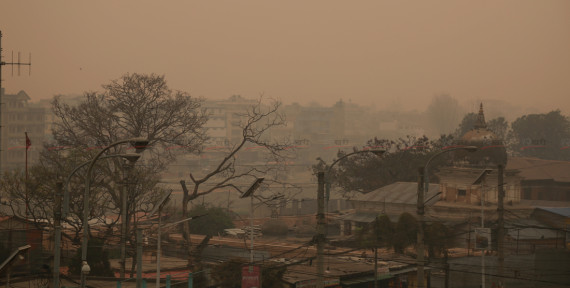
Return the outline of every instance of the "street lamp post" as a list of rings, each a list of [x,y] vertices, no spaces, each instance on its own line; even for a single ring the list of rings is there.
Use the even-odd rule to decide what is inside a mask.
[[[81,288],[85,288],[86,282],[86,273],[82,273],[85,271],[89,271],[90,269],[87,260],[88,235],[89,233],[88,223],[89,209],[90,178],[91,178],[93,168],[96,162],[101,156],[104,152],[115,146],[126,143],[131,143],[135,148],[137,152],[141,152],[145,149],[149,142],[147,139],[139,138],[132,138],[134,139],[122,140],[118,141],[111,144],[100,151],[91,161],[87,172],[86,179],[84,197],[83,218],[83,222],[82,224],[84,232],[83,231],[82,250],[82,258]]]
[[[352,155],[370,152],[380,157],[385,153],[385,150],[361,150],[345,154],[337,159],[327,168],[326,172],[319,172],[317,176],[318,180],[318,202],[317,209],[318,207],[317,216],[317,260],[317,273],[318,275],[317,288],[324,288],[324,261],[323,257],[324,249],[324,244],[326,236],[325,210],[328,205],[328,200],[325,205],[325,197],[327,201],[330,196],[330,173],[333,166],[342,160]],[[375,271],[373,275],[377,276],[377,271]],[[327,186],[324,190],[322,186]],[[326,191],[326,196],[322,194]]]
[[[466,150],[470,152],[475,152],[478,148],[475,146],[459,146],[443,150],[430,157],[424,166],[418,168],[418,185],[417,210],[419,226],[418,227],[416,251],[417,253],[417,288],[424,288],[424,238],[423,221],[425,207],[424,196],[428,191],[429,187],[428,170],[428,166],[433,159],[445,153],[457,150]]]
[[[158,216],[157,239],[157,251],[156,274],[156,288],[160,287],[160,277],[161,266],[160,262],[162,250],[161,249],[161,229],[164,228],[169,228],[184,222],[192,220],[208,215],[208,214],[199,215],[180,220],[166,225],[162,228],[161,220],[161,212],[164,205],[166,201],[161,201],[162,205],[157,206],[158,210]],[[154,213],[150,213],[149,217],[155,214]],[[141,282],[141,280],[137,279],[137,282]],[[167,194],[170,196],[170,193]]]
[[[55,228],[54,234],[55,234],[54,248],[54,252],[53,287],[59,287],[60,284],[59,279],[59,274],[61,255],[61,222]],[[69,212],[69,184],[72,176],[78,171],[82,168],[91,163],[91,160],[79,165],[68,175],[64,184],[64,197],[63,211],[61,214],[61,219],[66,219],[67,215]],[[139,159],[140,155],[135,153],[129,153],[125,154],[118,154],[106,155],[99,158],[99,160],[108,158],[117,157],[121,157],[133,163]]]
[[[250,272],[252,272],[253,268],[254,256],[253,252],[254,248],[254,242],[253,215],[253,194],[259,187],[262,182],[263,182],[264,178],[258,178],[247,191],[243,193],[239,198],[243,198],[250,197]]]
[[[479,177],[473,182],[473,185],[477,185],[480,184],[480,188],[481,192],[480,191],[481,219],[481,229],[480,231],[484,232],[484,201],[485,203],[484,196],[484,188],[485,184],[486,176],[492,172],[492,170],[490,169],[486,169],[484,170],[483,170]],[[481,284],[481,288],[485,288],[485,251],[484,247],[482,247],[481,254],[481,278],[482,276]],[[490,245],[490,241],[487,243]],[[486,236],[491,236],[489,235],[484,235]],[[490,237],[488,239],[490,240]]]
[[[124,184],[121,188],[121,248],[120,255],[121,259],[120,266],[120,276],[123,280],[125,276],[126,247],[127,229],[128,231],[127,225],[129,221],[128,212],[128,204],[127,206],[128,198],[128,190],[131,172],[132,169],[138,157],[129,159],[129,163],[125,165],[127,169],[126,168],[127,175],[123,177],[124,181]],[[140,157],[139,153],[134,155],[136,155]]]

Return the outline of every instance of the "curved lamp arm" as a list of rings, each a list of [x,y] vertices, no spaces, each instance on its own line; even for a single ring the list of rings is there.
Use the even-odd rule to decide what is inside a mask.
[[[380,157],[387,151],[383,150],[359,150],[361,151],[356,151],[346,154],[341,157],[337,159],[329,166],[325,172],[325,189],[325,199],[329,200],[330,194],[330,185],[331,187],[330,178],[330,172],[335,164],[348,157],[353,155],[358,154],[369,152],[374,154],[379,157]]]
[[[131,143],[137,150],[137,152],[142,152],[146,147],[148,140],[141,138],[132,138],[134,139],[121,140],[113,143],[103,149],[91,160],[87,173],[85,187],[84,197],[83,218],[83,228],[82,255],[82,261],[86,261],[87,255],[88,234],[89,234],[88,227],[89,205],[89,200],[90,180],[95,163],[101,156],[104,152],[115,146],[126,143]],[[82,286],[84,286],[84,281],[82,281]]]
[[[70,199],[69,190],[69,184],[72,176],[79,170],[92,162],[92,159],[79,165],[70,173],[66,179],[64,186],[64,200],[62,218],[66,218],[69,211],[69,203]],[[99,158],[99,160],[104,159],[116,157],[122,157],[130,161],[134,162],[141,155],[133,153],[131,154],[120,154],[106,155]]]
[[[384,150],[359,150],[361,151],[356,151],[346,154],[339,158],[334,161],[333,162],[328,168],[325,173],[325,175],[328,175],[335,164],[346,158],[355,154],[359,154],[369,152],[374,154],[379,157],[383,155],[386,151]]]

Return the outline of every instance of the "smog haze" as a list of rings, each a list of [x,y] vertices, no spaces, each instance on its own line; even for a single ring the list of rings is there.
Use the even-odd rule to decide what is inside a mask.
[[[570,113],[570,0],[462,1],[194,1],[130,1],[2,1],[0,13],[4,62],[12,61],[12,51],[21,53],[21,61],[27,61],[29,52],[33,55],[31,77],[23,67],[19,76],[8,67],[4,67],[2,85],[8,94],[23,90],[34,100],[50,98],[58,94],[80,94],[86,91],[101,91],[101,85],[126,73],[151,73],[165,75],[170,87],[188,92],[194,96],[215,99],[226,98],[237,93],[250,98],[263,94],[290,103],[331,105],[340,99],[381,109],[425,110],[434,95],[449,94],[473,112],[480,101],[493,101],[498,105],[521,107],[521,112],[544,112],[560,108],[564,114]]]

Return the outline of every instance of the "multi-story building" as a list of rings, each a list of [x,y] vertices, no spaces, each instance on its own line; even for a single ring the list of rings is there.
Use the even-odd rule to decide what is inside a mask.
[[[38,104],[30,103],[30,98],[26,92],[22,91],[15,94],[6,94],[3,87],[0,98],[2,102],[1,109],[1,123],[2,127],[1,132],[1,154],[0,163],[2,171],[18,168],[24,168],[26,164],[26,132],[32,144],[27,151],[27,159],[29,164],[39,160],[39,154],[42,149],[45,135],[46,115],[45,109]]]
[[[214,146],[225,146],[238,141],[242,135],[242,130],[240,126],[241,122],[245,119],[245,114],[249,108],[257,103],[257,100],[246,99],[239,95],[234,95],[224,100],[211,100],[205,101],[203,106],[206,110],[209,117],[208,122],[204,125],[208,130],[208,135],[210,138],[209,145]]]

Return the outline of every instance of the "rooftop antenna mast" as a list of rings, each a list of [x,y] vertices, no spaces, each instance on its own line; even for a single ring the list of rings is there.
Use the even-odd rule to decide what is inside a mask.
[[[29,58],[28,62],[21,62],[20,57],[20,52],[18,52],[17,62],[14,62],[14,53],[12,52],[11,62],[4,62],[3,60],[1,40],[2,40],[2,31],[0,31],[0,177],[3,172],[2,154],[5,149],[4,148],[2,129],[2,119],[4,110],[2,106],[4,104],[3,101],[4,92],[2,88],[2,69],[4,65],[8,65],[12,66],[12,77],[14,73],[14,66],[18,66],[18,76],[20,76],[20,66],[29,66],[29,75],[31,75],[31,54],[29,54]]]

